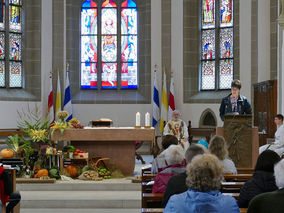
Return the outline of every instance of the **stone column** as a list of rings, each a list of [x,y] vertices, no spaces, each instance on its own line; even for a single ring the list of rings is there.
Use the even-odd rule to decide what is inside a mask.
[[[279,50],[279,69],[277,78],[278,82],[278,112],[283,114],[284,112],[284,97],[283,99],[284,91],[284,84],[283,86],[284,78],[284,48],[283,44],[284,38],[284,0],[279,0],[280,5],[280,14],[277,21],[278,21],[279,27],[279,42],[278,46]]]

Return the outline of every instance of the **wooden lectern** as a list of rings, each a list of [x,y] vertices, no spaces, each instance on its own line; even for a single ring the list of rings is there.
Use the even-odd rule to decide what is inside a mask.
[[[229,115],[225,115],[224,120],[224,127],[217,127],[216,134],[224,137],[227,143],[229,154],[229,156],[234,162],[237,168],[253,168],[256,163],[258,155],[258,127],[252,127],[252,115]]]

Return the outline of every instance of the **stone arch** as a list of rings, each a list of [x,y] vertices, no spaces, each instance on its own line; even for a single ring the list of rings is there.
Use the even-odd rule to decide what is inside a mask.
[[[216,127],[217,125],[217,119],[215,113],[210,109],[208,108],[202,112],[199,122],[199,127],[201,128],[205,128]]]

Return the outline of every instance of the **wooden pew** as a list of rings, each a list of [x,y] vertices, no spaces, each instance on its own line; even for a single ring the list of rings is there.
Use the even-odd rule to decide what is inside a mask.
[[[241,213],[247,213],[247,210],[249,209],[245,208],[239,208],[240,212]]]
[[[162,202],[163,196],[165,194],[161,193],[142,193],[142,208],[146,208],[148,207],[147,202],[151,201],[152,202]]]
[[[224,178],[226,181],[230,181],[243,182],[248,180],[252,178],[253,174],[234,174],[236,175],[232,174],[226,174],[225,173]]]
[[[145,165],[147,166],[143,166],[141,170],[142,176],[145,174],[151,174],[151,171],[152,165]]]
[[[253,174],[254,172],[254,168],[237,168],[237,173],[240,174]]]

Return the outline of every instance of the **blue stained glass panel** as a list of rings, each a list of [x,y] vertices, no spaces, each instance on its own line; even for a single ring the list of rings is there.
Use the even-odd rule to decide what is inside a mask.
[[[233,60],[231,59],[227,60],[220,60],[219,65],[219,88],[222,89],[230,89],[231,87],[231,83],[233,80]]]
[[[97,63],[81,63],[81,88],[84,89],[97,89]]]
[[[203,31],[202,32],[202,59],[215,59],[215,30],[205,30]]]
[[[21,7],[17,6],[9,6],[10,8],[9,17],[9,21],[10,27],[9,25],[10,31],[21,32]]]
[[[138,81],[137,77],[138,71],[137,67],[137,63],[122,63],[121,68],[121,88],[124,89],[137,89],[138,85]]]
[[[22,0],[10,0],[9,2],[10,4],[21,5],[22,4]]]
[[[233,0],[220,0],[220,27],[232,27],[233,25]]]
[[[22,87],[22,63],[18,62],[10,62],[10,68],[9,79],[10,87]]]
[[[215,0],[202,0],[202,28],[205,29],[214,28],[215,26]]]
[[[0,59],[5,59],[5,34],[6,33],[2,32],[0,34]]]
[[[81,36],[81,62],[97,62],[97,36]]]
[[[137,36],[132,36],[133,35],[129,36],[121,36],[121,61],[126,62],[136,62],[137,60]]]
[[[101,50],[102,60],[104,62],[115,62],[117,59],[117,36],[109,35],[104,35],[106,36],[102,36],[102,46]]]
[[[117,64],[115,63],[102,63],[102,83],[101,88],[104,89],[116,89],[117,87]]]
[[[5,4],[1,2],[0,3],[0,30],[4,30],[5,28]]]
[[[21,60],[22,46],[22,35],[20,34],[15,34],[11,33],[10,35],[9,33],[9,37],[10,53],[9,51],[10,55],[10,57],[9,55],[10,60]]]
[[[220,57],[223,58],[232,58],[233,56],[233,28],[225,28],[220,30]]]
[[[101,33],[104,34],[117,34],[117,9],[113,8],[106,8],[101,10],[102,15],[101,18]]]
[[[201,89],[204,90],[211,90],[215,89],[215,61],[204,61],[202,62],[201,79]]]
[[[5,62],[4,61],[0,61],[0,87],[5,87]]]
[[[130,9],[122,8],[121,13],[121,33],[122,35],[127,34],[137,34],[137,9]]]
[[[82,8],[81,11],[81,34],[97,34],[97,9],[93,8],[89,9]]]

